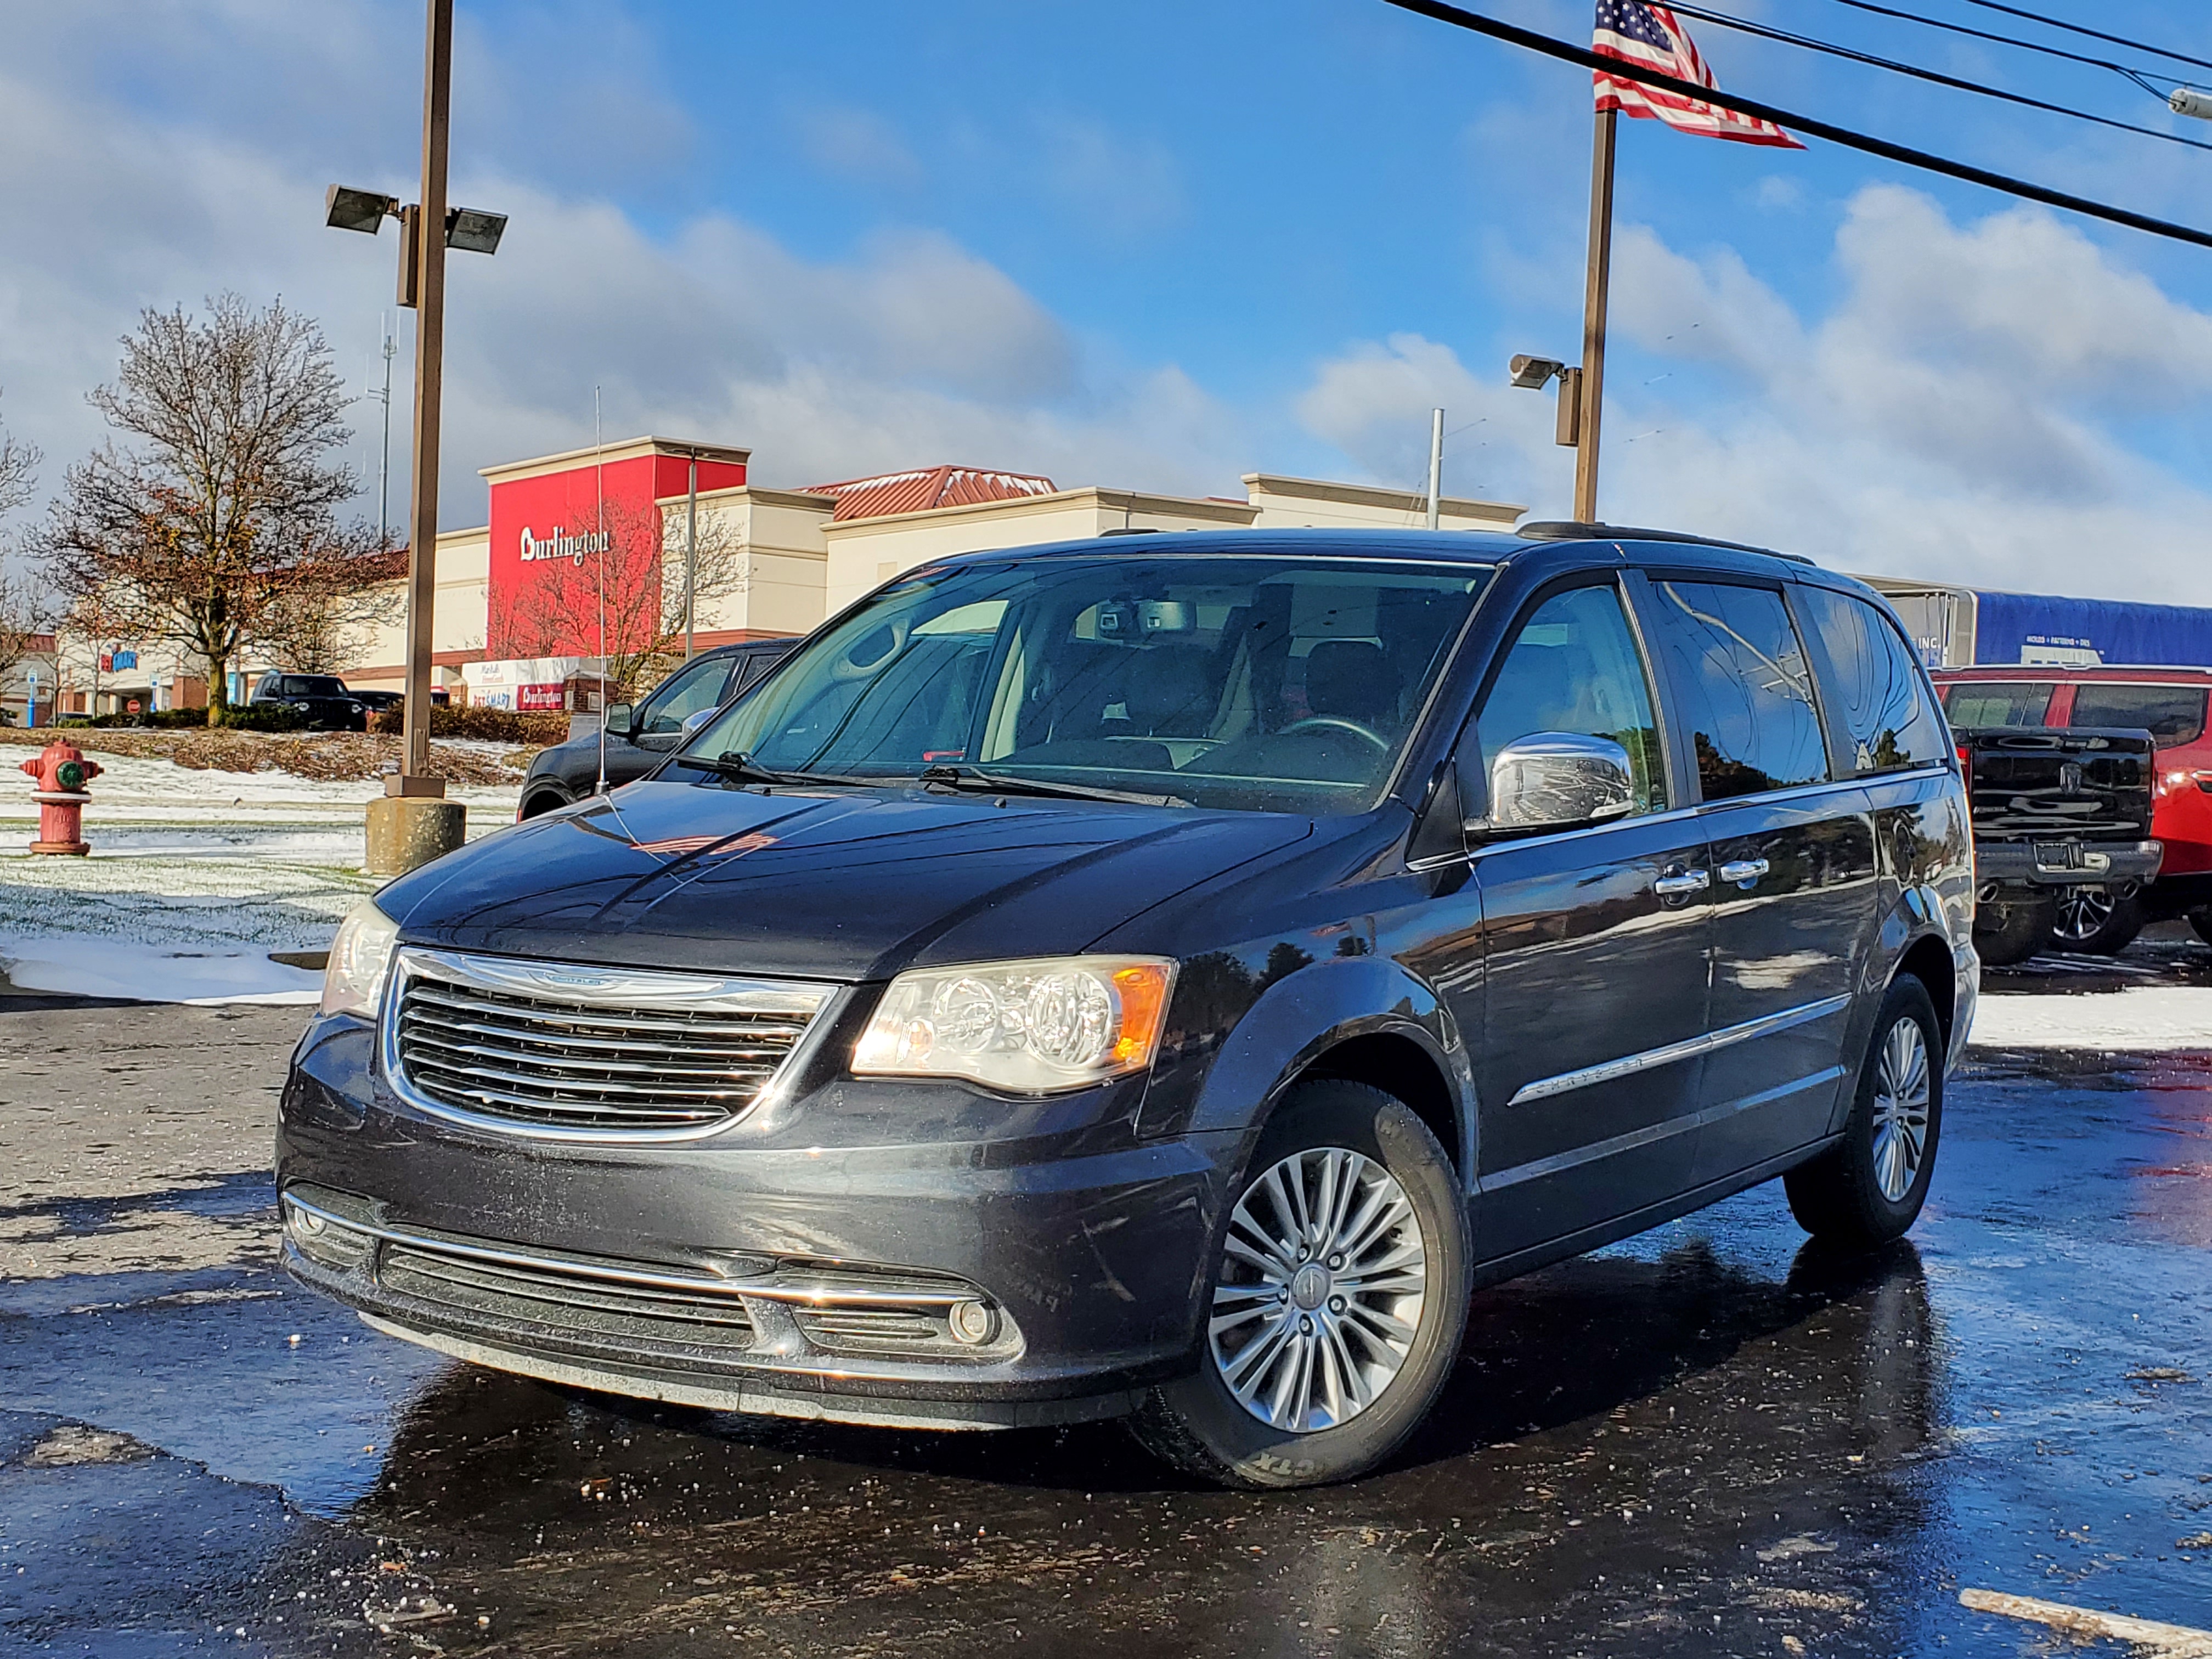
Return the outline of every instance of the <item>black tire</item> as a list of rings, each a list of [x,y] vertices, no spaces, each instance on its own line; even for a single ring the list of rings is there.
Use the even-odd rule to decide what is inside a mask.
[[[2056,917],[2055,907],[2046,898],[2018,902],[2002,901],[1978,906],[1973,936],[1975,948],[1984,965],[1990,967],[2010,966],[2029,959],[2051,945]]]
[[[2141,932],[2148,921],[2137,894],[2115,895],[2102,888],[2082,886],[2060,890],[2057,896],[2050,948],[2079,954],[2116,955],[2128,947]]]
[[[569,804],[566,797],[559,793],[550,791],[542,791],[527,797],[522,805],[519,821],[526,821]]]
[[[1211,1326],[1216,1291],[1255,1276],[1230,1249],[1231,1224],[1225,1221],[1211,1274],[1197,1369],[1190,1375],[1152,1389],[1128,1424],[1136,1438],[1157,1456],[1184,1472],[1224,1485],[1254,1489],[1303,1487],[1352,1480],[1380,1465],[1425,1418],[1456,1359],[1467,1319],[1472,1249],[1466,1205],[1452,1161],[1422,1121],[1395,1096],[1346,1079],[1316,1079],[1294,1087],[1268,1124],[1230,1206],[1231,1216],[1248,1196],[1265,1204],[1260,1183],[1285,1159],[1329,1150],[1356,1153],[1388,1173],[1407,1203],[1425,1260],[1419,1307],[1399,1364],[1368,1404],[1330,1425],[1302,1430],[1264,1421],[1231,1393],[1218,1356]],[[1332,1333],[1342,1333],[1334,1350],[1354,1359],[1381,1355],[1383,1345],[1364,1334],[1358,1308],[1341,1321],[1322,1316],[1324,1309],[1344,1312],[1344,1297],[1304,1302],[1330,1287],[1320,1276],[1320,1290],[1300,1288],[1296,1304],[1321,1321],[1319,1335],[1288,1336],[1291,1291],[1267,1304],[1256,1292],[1244,1299],[1255,1307],[1280,1307],[1280,1316],[1252,1312],[1263,1323],[1250,1340],[1257,1347],[1277,1317],[1284,1321],[1285,1358],[1300,1340],[1318,1355]],[[1384,1239],[1404,1243],[1403,1226],[1376,1235],[1376,1243],[1352,1252],[1370,1258]],[[1325,1252],[1314,1257],[1291,1283],[1330,1264]],[[1255,1377],[1279,1374],[1272,1362],[1261,1364]]]
[[[2201,940],[2212,945],[2212,906],[2200,906],[2186,912],[2186,919]]]
[[[1865,1057],[1858,1071],[1852,1108],[1840,1145],[1784,1175],[1785,1191],[1795,1218],[1813,1237],[1846,1249],[1881,1247],[1903,1236],[1917,1218],[1932,1176],[1941,1136],[1944,1049],[1933,1002],[1921,979],[1901,974],[1885,995]],[[1924,1069],[1924,1109],[1921,1115],[1917,1155],[1899,1182],[1899,1168],[1884,1156],[1891,1141],[1881,1133],[1886,1115],[1878,1101],[1887,1082],[1883,1061],[1889,1055],[1892,1071],[1899,1069],[1898,1057],[1889,1052],[1893,1036],[1904,1026],[1916,1027]]]

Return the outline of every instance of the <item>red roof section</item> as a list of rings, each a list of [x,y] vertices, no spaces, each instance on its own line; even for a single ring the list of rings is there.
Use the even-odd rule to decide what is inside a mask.
[[[1048,477],[948,465],[807,487],[805,493],[836,496],[835,521],[1054,494],[1057,487]]]

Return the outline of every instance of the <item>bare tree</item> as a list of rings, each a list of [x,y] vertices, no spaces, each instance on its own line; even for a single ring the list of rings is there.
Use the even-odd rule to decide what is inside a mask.
[[[337,673],[356,664],[375,630],[404,617],[406,558],[404,550],[388,550],[295,568],[291,579],[264,611],[251,639],[278,668],[303,672]]]
[[[537,561],[526,567],[512,592],[501,595],[489,622],[492,650],[501,656],[601,655],[600,617],[604,610],[605,672],[611,700],[629,701],[682,650],[686,624],[684,525],[678,515],[665,514],[659,506],[612,503],[604,508],[605,546],[592,547],[593,532],[578,531],[579,550],[569,556]],[[693,564],[694,602],[699,608],[744,590],[748,575],[745,546],[736,527],[718,514],[701,520]]]
[[[0,422],[0,516],[13,511],[30,500],[36,470],[44,457],[36,447],[14,438]]]
[[[0,683],[7,682],[52,628],[52,607],[47,595],[24,578],[0,569]]]
[[[211,299],[204,321],[178,308],[143,312],[138,331],[125,337],[118,379],[88,396],[125,443],[112,439],[70,470],[41,540],[53,582],[71,602],[96,594],[118,631],[176,642],[206,663],[211,725],[228,705],[227,671],[239,652],[303,593],[367,570],[358,556],[374,550],[373,533],[340,526],[337,511],[358,489],[353,471],[332,457],[351,435],[341,417],[346,399],[319,325],[276,301],[256,311],[234,294]]]

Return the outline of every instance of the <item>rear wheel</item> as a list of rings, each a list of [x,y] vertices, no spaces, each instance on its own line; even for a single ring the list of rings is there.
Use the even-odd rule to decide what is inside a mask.
[[[1868,1249],[1897,1239],[1911,1228],[1924,1201],[1940,1139],[1943,1082],[1942,1033],[1932,1000],[1921,979],[1903,974],[1891,986],[1882,1002],[1842,1142],[1818,1158],[1786,1173],[1784,1182],[1792,1212],[1809,1234],[1847,1248]]]
[[[2191,926],[2201,940],[2212,945],[2212,906],[2201,906],[2187,911],[2186,915]]]
[[[1972,935],[1976,951],[1985,966],[2002,968],[2027,960],[2051,945],[2057,913],[2050,900],[2039,898],[2021,902],[1993,902],[1978,906]]]
[[[2123,895],[2102,887],[2078,886],[2061,889],[2057,895],[2051,942],[2058,950],[2085,954],[2112,955],[2124,950],[2141,932],[2146,922],[2139,896],[2132,893]]]
[[[1471,1249],[1464,1202],[1451,1161],[1418,1116],[1395,1096],[1349,1080],[1315,1080],[1295,1088],[1268,1127],[1237,1197],[1212,1276],[1197,1371],[1152,1391],[1129,1425],[1143,1445],[1180,1469],[1228,1486],[1291,1488],[1349,1480],[1376,1468],[1425,1417],[1456,1357],[1467,1316]]]

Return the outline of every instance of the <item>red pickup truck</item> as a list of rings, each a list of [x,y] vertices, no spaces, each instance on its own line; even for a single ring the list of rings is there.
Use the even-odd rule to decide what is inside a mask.
[[[2051,943],[2056,949],[2105,953],[2120,951],[2150,921],[2185,915],[2201,937],[2212,943],[2212,739],[2207,733],[2208,696],[2212,695],[2212,669],[2118,666],[2071,667],[2025,665],[1972,667],[1936,672],[1933,676],[1952,726],[1960,731],[2017,727],[2142,729],[2150,732],[2155,748],[2151,836],[2164,846],[2163,860],[2154,882],[2148,885],[2075,886],[2060,890]]]

